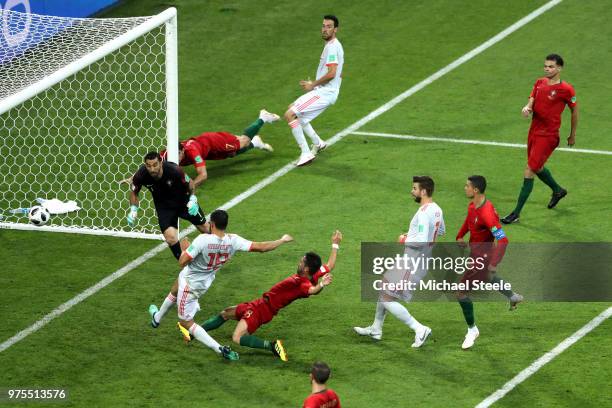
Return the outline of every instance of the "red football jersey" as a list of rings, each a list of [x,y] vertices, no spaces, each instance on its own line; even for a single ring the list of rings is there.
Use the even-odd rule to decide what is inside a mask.
[[[561,125],[561,115],[564,110],[566,105],[572,107],[576,106],[576,97],[574,89],[569,83],[561,81],[559,84],[549,85],[546,77],[536,80],[530,96],[534,98],[532,122],[529,133],[533,135],[552,136],[558,137],[559,129]]]
[[[297,299],[309,297],[309,290],[314,284],[306,277],[299,276],[297,273],[291,276],[274,285],[270,290],[264,293],[263,297],[268,299],[268,302],[275,314],[282,308],[288,305]],[[326,274],[330,271],[326,264],[322,266]]]
[[[187,140],[183,142],[184,153],[184,157],[179,164],[181,166],[188,166],[193,164],[196,168],[205,166],[205,160],[220,160],[235,156],[240,147],[240,143],[236,136],[227,132],[205,132],[198,136]],[[166,151],[162,150],[161,155],[163,160],[166,160]]]
[[[310,394],[304,401],[303,408],[341,408],[339,399],[337,395],[334,391],[330,389],[325,390],[317,393]]]
[[[484,246],[486,253],[490,250],[495,249],[490,260],[491,265],[495,266],[500,262],[505,252],[505,248],[508,242],[508,240],[501,226],[498,215],[490,200],[486,200],[480,207],[476,207],[472,201],[468,206],[468,213],[464,223],[458,233],[456,239],[462,239],[469,230],[470,235],[469,244],[484,243],[493,243],[497,238],[498,242],[497,247],[490,246]],[[472,249],[477,248],[477,245],[471,245]]]

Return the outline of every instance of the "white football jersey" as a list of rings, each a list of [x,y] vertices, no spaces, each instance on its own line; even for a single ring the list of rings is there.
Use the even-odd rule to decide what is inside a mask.
[[[190,285],[194,285],[201,281],[209,280],[209,275],[213,274],[217,271],[234,255],[236,251],[249,251],[253,243],[239,236],[239,235],[227,233],[221,238],[214,234],[201,234],[197,236],[186,251],[193,260],[185,267],[181,273],[187,280]]]
[[[327,42],[321,55],[319,66],[318,66],[316,78],[317,80],[327,74],[329,65],[337,64],[336,72],[334,78],[328,82],[315,88],[315,89],[328,90],[338,93],[339,91],[342,79],[342,73],[344,61],[344,53],[343,48],[339,40],[336,38],[328,42]]]
[[[409,230],[407,235],[406,242],[426,242],[431,243],[435,242],[437,236],[444,235],[445,231],[445,227],[442,209],[434,202],[421,206],[411,220]]]

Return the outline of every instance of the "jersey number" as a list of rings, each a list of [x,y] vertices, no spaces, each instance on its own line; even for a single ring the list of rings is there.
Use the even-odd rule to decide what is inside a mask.
[[[220,253],[214,252],[216,253],[209,253],[209,260],[208,267],[213,268],[223,264],[227,261],[229,257],[229,253]]]

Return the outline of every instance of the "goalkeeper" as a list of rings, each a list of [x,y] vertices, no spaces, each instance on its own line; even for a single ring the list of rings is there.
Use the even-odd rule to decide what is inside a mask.
[[[178,235],[178,217],[193,223],[201,233],[208,232],[205,215],[198,205],[194,184],[178,165],[171,162],[163,161],[159,153],[150,151],[144,158],[144,163],[132,177],[130,196],[130,209],[127,216],[127,221],[130,227],[135,227],[139,206],[138,194],[144,185],[151,193],[158,218],[159,225],[165,240],[177,260],[181,256],[181,250]]]

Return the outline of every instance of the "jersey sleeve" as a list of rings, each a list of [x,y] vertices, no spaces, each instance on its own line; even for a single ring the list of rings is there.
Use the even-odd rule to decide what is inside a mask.
[[[184,153],[188,160],[193,163],[196,168],[200,167],[204,167],[206,165],[205,160],[205,155],[198,143],[194,140],[188,140],[184,145]]]
[[[135,194],[139,193],[142,187],[143,181],[144,176],[142,170],[143,170],[142,166],[133,176],[130,188]]]
[[[339,57],[339,48],[336,42],[332,44],[328,47],[326,59],[325,64],[327,66],[334,65],[338,65]]]
[[[251,249],[252,245],[252,241],[247,240],[240,236],[233,233],[232,238],[232,245],[235,251],[249,252]]]
[[[570,108],[574,108],[576,106],[577,102],[575,91],[573,87],[569,84],[567,84],[568,93],[566,103]]]
[[[311,294],[309,294],[309,289],[313,286],[311,282],[306,280],[300,283],[300,293],[301,293],[303,297],[307,297]]]
[[[492,206],[488,206],[485,211],[481,214],[481,218],[497,242],[497,244],[492,252],[490,263],[492,266],[496,266],[502,259],[505,253],[508,242],[509,242],[501,225],[497,214]]]
[[[531,98],[535,98],[537,90],[538,85],[540,81],[540,79],[537,79],[534,84],[531,92],[529,97]]]
[[[316,284],[317,284],[319,279],[326,274],[330,272],[330,269],[328,265],[327,264],[323,264],[319,270],[313,276],[312,281]]]
[[[466,215],[466,218],[462,226],[458,232],[456,236],[456,240],[458,240],[463,239],[463,238],[467,233],[469,229],[468,224],[469,212],[467,217]]]
[[[202,252],[205,247],[205,239],[206,235],[202,234],[197,237],[196,238],[187,249],[185,252],[192,259],[194,258]]]

